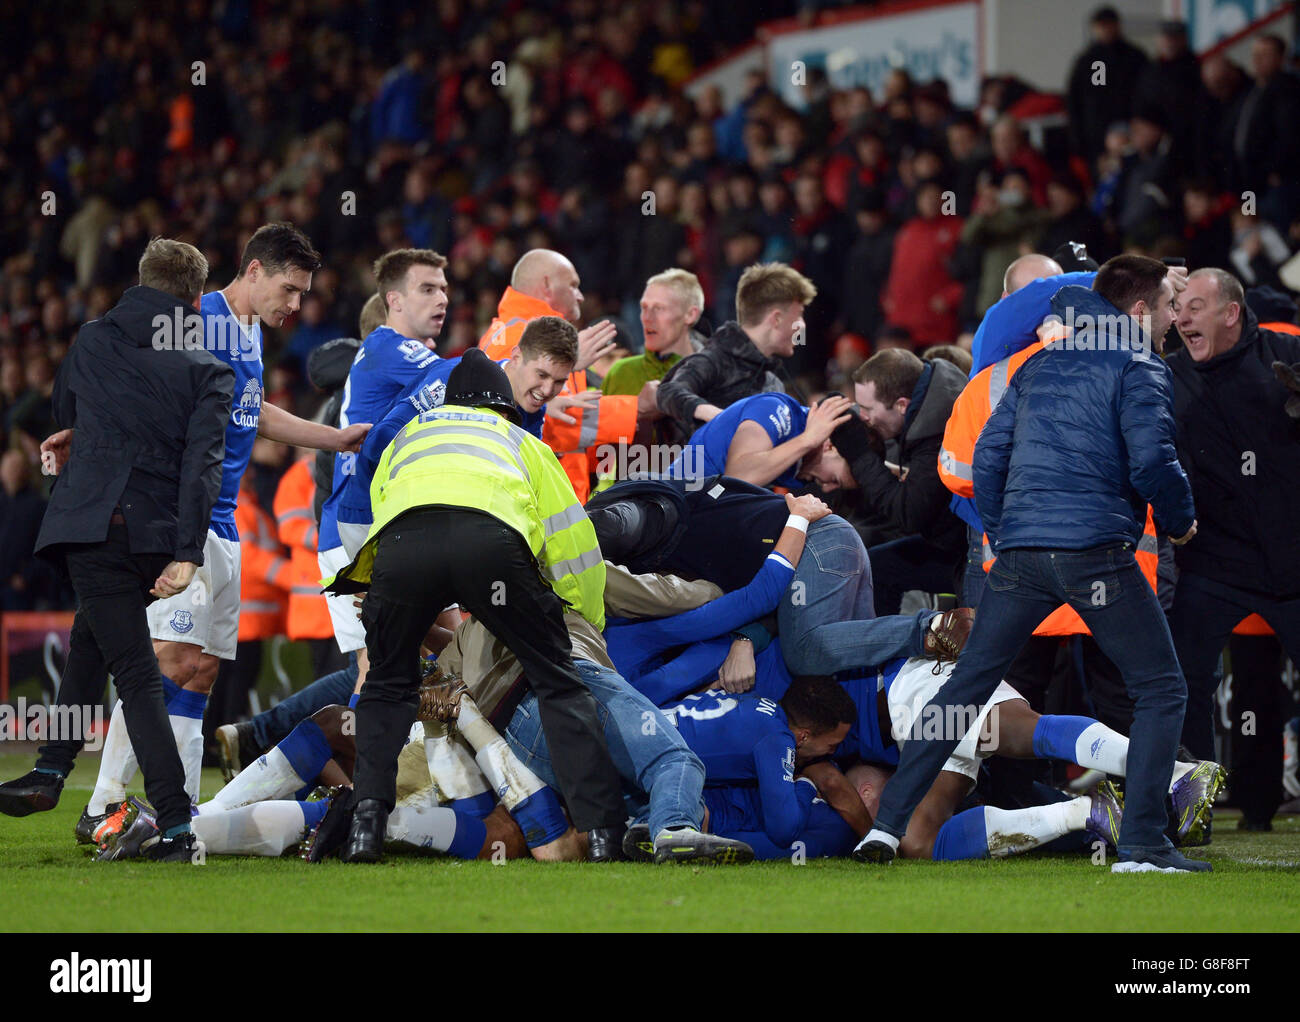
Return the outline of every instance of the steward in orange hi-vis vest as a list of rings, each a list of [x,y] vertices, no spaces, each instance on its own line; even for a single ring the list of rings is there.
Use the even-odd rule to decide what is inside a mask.
[[[290,592],[288,600],[287,635],[291,640],[328,639],[334,634],[326,600],[319,584],[320,571],[317,557],[318,537],[318,524],[314,515],[315,484],[312,469],[314,456],[297,459],[281,479],[276,494],[274,505],[279,540],[289,549],[291,561]]]
[[[241,481],[235,512],[235,520],[241,542],[240,603],[238,641],[243,642],[267,639],[284,634],[289,591],[291,566],[277,537],[275,526],[269,515],[260,507],[248,473]]]
[[[956,401],[946,427],[939,457],[939,476],[949,490],[961,497],[973,498],[972,465],[975,447],[981,431],[1017,369],[1043,348],[1050,335],[984,369],[969,382]],[[1158,547],[1153,514],[1148,506],[1144,531],[1135,551],[1135,557],[1144,576],[1154,591],[1157,587]],[[1056,637],[1091,634],[1078,613],[1065,604],[1048,616],[1035,630],[1034,635]],[[995,560],[986,535],[984,541],[984,571],[988,571]]]
[[[596,458],[595,448],[607,444],[631,443],[636,433],[637,396],[607,395],[601,397],[593,413],[572,407],[567,413],[577,421],[572,425],[561,423],[548,415],[543,426],[543,440],[556,452],[580,502],[585,503],[590,493],[590,477],[595,468]],[[561,315],[544,301],[507,287],[498,307],[498,314],[477,345],[493,360],[498,361],[511,357],[528,321],[545,316]],[[571,372],[561,393],[571,396],[588,390],[585,369]]]

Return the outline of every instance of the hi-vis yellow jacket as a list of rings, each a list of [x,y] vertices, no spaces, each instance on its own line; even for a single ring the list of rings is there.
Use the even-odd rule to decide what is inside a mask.
[[[370,487],[374,522],[358,557],[334,577],[321,583],[343,593],[364,589],[370,581],[379,533],[405,511],[427,506],[463,508],[490,515],[521,534],[557,594],[595,627],[603,630],[605,567],[594,530],[551,448],[490,410],[444,405],[421,414],[405,426],[382,453]]]

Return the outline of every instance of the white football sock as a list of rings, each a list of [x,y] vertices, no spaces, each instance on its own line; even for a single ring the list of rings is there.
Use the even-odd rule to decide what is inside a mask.
[[[1172,773],[1169,788],[1172,792],[1173,787],[1179,780],[1196,767],[1197,763],[1189,763],[1176,761]]]
[[[1129,739],[1097,721],[1085,729],[1076,740],[1075,761],[1078,765],[1091,769],[1097,769],[1116,776],[1126,776],[1126,770]],[[1170,791],[1178,780],[1195,767],[1194,763],[1175,762],[1169,785]]]
[[[191,828],[212,854],[251,855],[277,857],[303,838],[305,827],[305,820],[301,804],[295,801],[279,800],[256,803],[228,810],[212,809],[212,801],[191,822]]]
[[[290,798],[309,781],[296,773],[284,753],[276,746],[244,768],[201,809],[212,808],[232,809],[255,802]]]
[[[472,798],[489,790],[488,784],[464,740],[449,733],[445,724],[437,721],[425,722],[425,756],[438,801],[445,802],[466,798]]]
[[[547,785],[518,759],[498,732],[483,716],[474,701],[466,693],[461,700],[456,726],[476,750],[475,761],[506,809],[511,812],[522,801]]]
[[[445,852],[450,848],[457,829],[457,820],[455,812],[449,808],[436,806],[424,807],[397,806],[389,815],[387,826],[387,838],[392,841],[401,842],[418,847]]]
[[[203,752],[202,718],[176,715],[168,715],[185,774],[185,788],[192,805],[197,805],[200,792],[201,772]]]
[[[123,802],[126,796],[126,786],[134,777],[137,771],[137,763],[124,719],[123,703],[119,698],[113,709],[101,754],[100,765],[95,787],[86,810],[93,816],[105,814],[108,804]]]
[[[93,816],[105,813],[107,804],[122,802],[126,796],[126,788],[138,772],[138,764],[124,719],[123,702],[119,699],[113,709],[103,749],[95,788],[90,799],[87,811]],[[185,788],[193,804],[197,804],[202,755],[202,720],[168,714],[169,721],[185,773]]]
[[[1024,852],[1071,832],[1083,829],[1090,810],[1090,799],[1084,796],[1067,801],[1015,810],[1004,810],[989,806],[984,806],[986,834],[989,856],[1003,857]]]
[[[1084,768],[1095,769],[1117,776],[1126,776],[1126,764],[1129,745],[1129,739],[1099,722],[1095,722],[1084,729],[1076,740],[1075,753],[1075,762]]]

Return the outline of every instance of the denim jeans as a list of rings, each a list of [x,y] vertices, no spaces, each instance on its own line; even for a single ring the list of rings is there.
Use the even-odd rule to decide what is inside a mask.
[[[330,705],[347,705],[354,689],[358,674],[356,653],[348,653],[348,666],[318,679],[274,706],[250,719],[254,739],[264,749],[269,749],[287,736],[293,728],[319,710]]]
[[[778,625],[786,664],[792,674],[832,674],[861,667],[878,665],[900,656],[923,656],[924,631],[935,612],[926,609],[914,615],[877,618],[875,613],[871,565],[860,536],[850,523],[832,514],[809,525],[805,547],[794,577],[778,609]]]
[[[962,579],[959,606],[977,609],[983,594],[987,578],[983,569],[984,554],[983,549],[983,532],[967,525],[968,543],[968,551]]]
[[[1080,613],[1104,653],[1116,664],[1135,703],[1127,764],[1125,811],[1120,836],[1121,851],[1167,848],[1165,797],[1175,758],[1186,699],[1186,689],[1166,620],[1157,600],[1138,567],[1130,544],[1079,550],[1016,549],[1001,552],[992,569],[973,631],[948,681],[918,719],[956,721],[963,715],[947,712],[946,707],[980,707],[986,702],[1035,627],[1061,603],[1068,603]],[[910,817],[963,735],[945,733],[941,739],[906,742],[898,769],[885,788],[875,826],[901,838]]]
[[[575,669],[596,700],[598,716],[614,763],[623,781],[624,796],[629,815],[639,821],[648,817],[652,837],[666,827],[702,827],[704,767],[664,714],[617,673],[590,661],[574,658]],[[503,734],[516,756],[541,779],[554,787],[556,783],[534,693],[529,692],[519,705]]]
[[[1284,649],[1293,662],[1300,666],[1300,599],[1279,600],[1247,592],[1200,575],[1184,572],[1179,576],[1170,617],[1170,627],[1188,688],[1187,710],[1183,730],[1183,742],[1195,756],[1206,759],[1214,756],[1214,695],[1220,681],[1218,668],[1220,656],[1234,627],[1250,613],[1260,613],[1276,633]]]

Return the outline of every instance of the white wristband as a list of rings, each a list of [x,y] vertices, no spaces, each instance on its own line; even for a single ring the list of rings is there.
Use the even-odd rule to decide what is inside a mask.
[[[801,516],[792,514],[788,518],[785,527],[796,529],[806,534],[809,523],[807,519]]]

